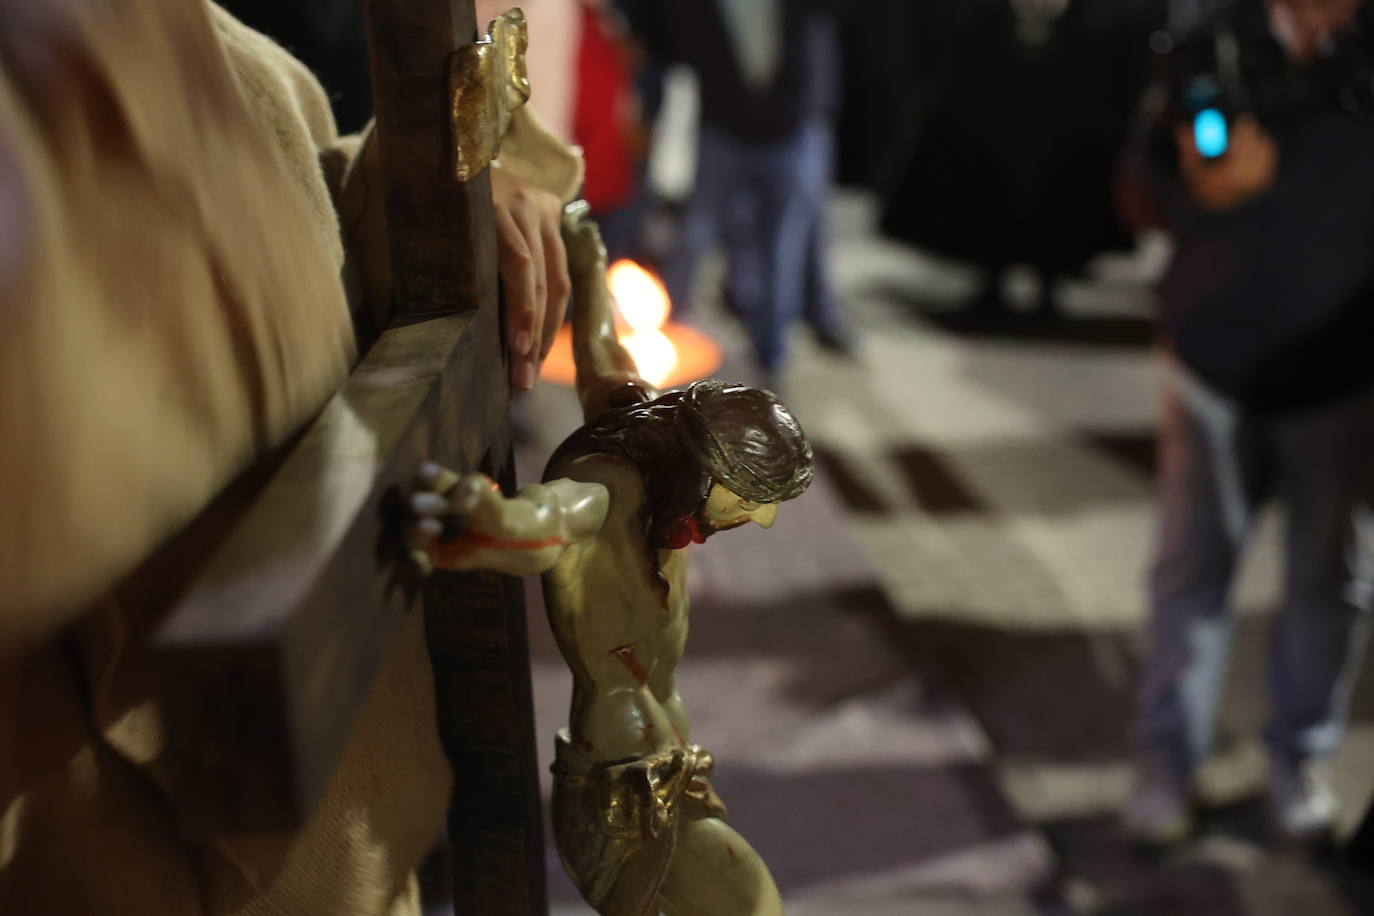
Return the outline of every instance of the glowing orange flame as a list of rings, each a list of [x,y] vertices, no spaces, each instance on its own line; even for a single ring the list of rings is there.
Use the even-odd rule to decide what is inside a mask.
[[[655,276],[631,260],[623,259],[612,264],[607,273],[607,285],[616,302],[619,312],[631,330],[618,338],[634,359],[640,375],[656,387],[664,384],[678,364],[678,356],[673,343],[663,332],[670,310],[670,301],[664,286]]]
[[[671,302],[661,282],[651,273],[632,261],[620,260],[607,271],[606,284],[616,301],[618,315],[616,321],[618,338],[634,359],[640,375],[656,388],[672,387],[708,377],[721,365],[721,348],[706,334],[669,320]],[[566,325],[560,329],[541,373],[544,378],[561,385],[573,386],[576,374],[570,327]]]

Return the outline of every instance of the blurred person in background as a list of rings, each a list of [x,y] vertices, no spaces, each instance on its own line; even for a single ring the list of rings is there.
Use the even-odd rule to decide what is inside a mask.
[[[885,203],[879,223],[886,234],[938,254],[978,266],[981,283],[969,307],[989,314],[1009,311],[1004,292],[1006,269],[1021,262],[1034,267],[1039,283],[1035,310],[1045,318],[1058,315],[1061,279],[1080,272],[1089,259],[1105,251],[1132,248],[1133,241],[1116,214],[1112,197],[1112,172],[1128,133],[1131,114],[1148,80],[1147,35],[1163,22],[1163,0],[934,0],[912,11],[914,61],[911,86],[878,179]]]
[[[1135,788],[1122,813],[1124,827],[1135,840],[1159,844],[1183,838],[1191,828],[1190,780],[1208,751],[1228,646],[1227,591],[1260,502],[1276,494],[1286,509],[1285,593],[1269,639],[1268,793],[1276,826],[1288,837],[1310,841],[1328,835],[1337,804],[1316,763],[1341,743],[1345,706],[1365,649],[1374,584],[1374,142],[1374,49],[1370,10],[1362,0],[1249,0],[1224,8],[1175,44],[1147,101],[1141,135],[1126,164],[1121,202],[1134,223],[1159,225],[1171,231],[1177,248],[1160,289],[1166,352],[1159,474],[1159,542],[1150,581],[1151,626],[1138,702],[1139,760]]]
[[[742,319],[767,384],[775,384],[786,359],[788,330],[802,317],[825,348],[848,353],[853,346],[829,272],[823,214],[830,183],[839,58],[835,7],[846,5],[840,0],[664,0],[628,6],[634,30],[658,60],[686,64],[697,76],[701,113],[695,186],[682,221],[677,249],[669,258],[663,276],[674,307],[681,315],[690,312],[698,265],[712,242],[725,241],[729,257],[728,299]]]
[[[640,205],[644,138],[643,124],[635,80],[635,56],[625,22],[616,6],[603,0],[579,0],[580,25],[577,52],[571,140],[581,148],[587,172],[581,195],[591,207],[590,218],[598,224],[610,263],[639,254],[639,224],[642,212]]]

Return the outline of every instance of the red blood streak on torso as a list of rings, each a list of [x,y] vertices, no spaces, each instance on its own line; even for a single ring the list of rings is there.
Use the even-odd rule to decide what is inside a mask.
[[[633,643],[612,649],[612,653],[624,665],[631,675],[640,685],[645,685],[648,679],[648,675],[637,658]]]
[[[611,654],[615,655],[635,680],[642,686],[647,684],[648,676],[637,657],[634,644],[627,644],[611,650]],[[686,742],[676,724],[670,722],[672,733],[678,746],[685,746]],[[654,727],[653,723],[646,723],[641,727],[643,738],[647,744],[650,740],[650,734]]]

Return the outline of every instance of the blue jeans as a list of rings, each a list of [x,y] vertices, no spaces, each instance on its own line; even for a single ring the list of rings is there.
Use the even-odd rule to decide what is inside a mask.
[[[1285,593],[1270,635],[1268,682],[1271,716],[1264,736],[1271,753],[1293,761],[1335,752],[1341,740],[1347,702],[1368,640],[1374,583],[1374,393],[1364,392],[1323,408],[1275,417],[1254,415],[1174,364],[1170,364],[1161,430],[1159,484],[1160,535],[1150,583],[1152,620],[1138,708],[1139,735],[1146,746],[1168,755],[1187,771],[1197,766],[1209,750],[1216,704],[1222,687],[1229,644],[1228,594],[1238,557],[1259,506],[1271,492],[1280,497],[1286,513]]]
[[[726,243],[730,263],[729,288],[762,369],[778,370],[786,357],[786,332],[801,315],[821,331],[839,330],[839,306],[828,274],[823,221],[824,208],[829,187],[833,139],[832,126],[820,119],[807,122],[782,140],[766,144],[747,143],[705,125],[701,131],[695,189],[683,219],[678,249],[666,266],[663,280],[679,314],[690,313],[692,289],[699,262],[709,247],[718,240]]]

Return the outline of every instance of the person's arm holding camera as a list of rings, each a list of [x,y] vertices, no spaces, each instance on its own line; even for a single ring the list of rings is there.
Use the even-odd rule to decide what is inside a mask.
[[[1278,172],[1279,156],[1277,143],[1253,115],[1243,114],[1238,116],[1230,126],[1228,147],[1224,155],[1216,158],[1204,158],[1198,148],[1191,125],[1179,124],[1175,128],[1179,175],[1190,195],[1199,206],[1214,213],[1231,211],[1261,195],[1272,187]]]

